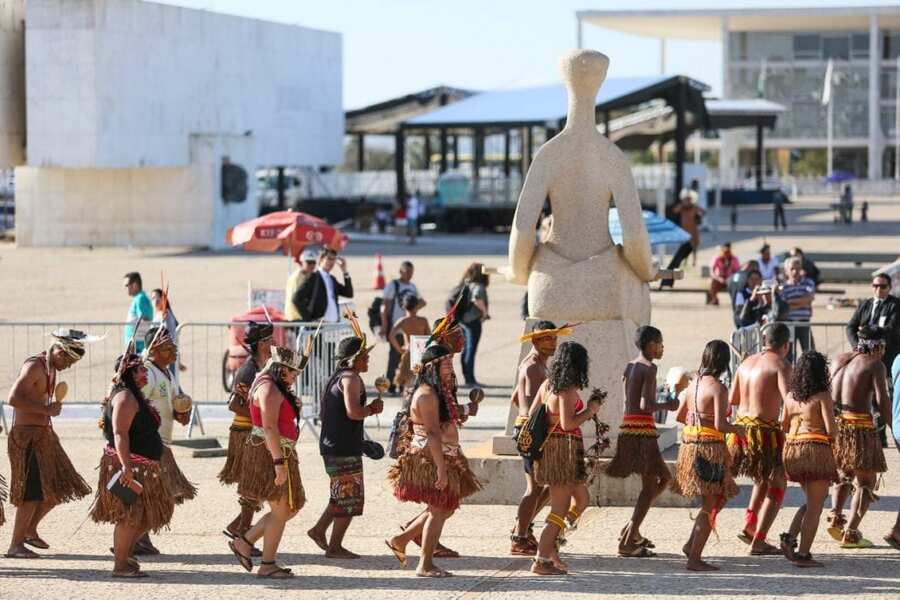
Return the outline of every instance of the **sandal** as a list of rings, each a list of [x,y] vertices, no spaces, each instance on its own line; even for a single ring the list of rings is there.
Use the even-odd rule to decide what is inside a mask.
[[[228,541],[228,547],[238,559],[240,564],[247,572],[251,572],[253,568],[253,564],[251,558],[240,553],[235,545],[234,541]],[[252,547],[252,544],[241,534],[240,539]]]
[[[900,551],[900,540],[894,538],[892,534],[889,534],[883,537],[884,541],[893,548]]]
[[[111,575],[114,578],[132,578],[136,579],[143,578],[147,578],[148,574],[138,569],[130,569],[126,571],[113,571]]]
[[[23,541],[24,544],[31,546],[38,549],[45,550],[50,548],[49,544],[43,540],[39,537],[35,537],[33,538],[28,538]]]
[[[278,567],[277,567],[271,571],[264,573],[260,571],[256,574],[258,578],[283,579],[293,578],[294,576],[290,568]],[[263,561],[259,564],[268,566],[272,565],[276,565],[276,561]]]
[[[840,547],[843,549],[863,549],[870,548],[874,546],[873,542],[863,537],[860,531],[858,530],[847,529],[844,534]]]
[[[796,554],[796,559],[794,562],[795,566],[802,568],[809,568],[824,567],[823,563],[814,560],[811,553],[808,552],[804,554]]]
[[[798,543],[796,538],[787,532],[780,535],[780,546],[782,553],[789,561],[794,562],[796,559],[795,551]]]
[[[4,554],[4,558],[21,559],[38,559],[42,556],[26,548],[25,549],[14,552]]]
[[[435,558],[459,558],[460,556],[458,552],[449,548],[439,543],[436,546],[433,556]]]
[[[454,575],[450,572],[445,570],[438,567],[433,567],[435,568],[429,570],[420,572],[419,571],[415,572],[417,577],[442,578],[452,577]]]
[[[639,545],[634,550],[630,551],[618,550],[618,556],[622,557],[633,558],[650,558],[658,556],[656,553],[651,551],[647,546],[643,546]]]
[[[392,545],[389,540],[384,540],[385,543],[390,550],[400,563],[402,567],[407,568],[408,564],[407,556],[405,552],[400,550]]]
[[[752,556],[780,556],[784,554],[780,547],[776,547],[766,542],[763,548],[755,550],[751,549],[750,554]]]

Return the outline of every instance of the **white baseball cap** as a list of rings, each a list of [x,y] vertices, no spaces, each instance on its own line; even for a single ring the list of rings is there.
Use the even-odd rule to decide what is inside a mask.
[[[300,258],[302,262],[317,262],[319,254],[314,248],[306,248],[301,254]]]

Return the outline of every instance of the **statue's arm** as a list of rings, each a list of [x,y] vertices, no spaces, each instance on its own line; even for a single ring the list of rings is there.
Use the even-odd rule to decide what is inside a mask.
[[[642,218],[640,202],[628,160],[618,148],[612,147],[614,168],[612,172],[615,176],[611,179],[611,191],[619,216],[622,232],[624,256],[634,272],[644,282],[654,281],[659,269],[658,265],[654,263],[649,242],[649,237]]]
[[[548,193],[550,180],[549,172],[539,150],[527,174],[518,202],[510,233],[509,250],[510,272],[507,276],[512,283],[526,285],[529,277],[532,258],[536,243],[536,227]]]

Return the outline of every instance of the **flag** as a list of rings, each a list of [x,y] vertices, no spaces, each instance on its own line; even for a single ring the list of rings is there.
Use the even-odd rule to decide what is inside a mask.
[[[832,91],[833,67],[833,59],[829,59],[827,64],[822,95],[821,103],[824,107],[831,103]]]
[[[765,88],[767,72],[767,62],[764,56],[761,61],[761,66],[757,82],[757,94],[759,98],[765,98]]]

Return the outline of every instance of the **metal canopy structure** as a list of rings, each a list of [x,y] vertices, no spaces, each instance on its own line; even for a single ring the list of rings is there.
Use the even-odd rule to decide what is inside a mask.
[[[405,194],[403,143],[402,136],[409,131],[427,134],[436,130],[441,136],[441,172],[446,169],[447,137],[449,131],[469,130],[475,141],[475,158],[473,168],[476,178],[484,155],[483,146],[485,135],[504,133],[506,137],[506,157],[509,155],[509,131],[520,129],[524,131],[527,160],[532,156],[532,131],[534,127],[544,128],[547,139],[564,127],[566,118],[567,92],[563,84],[555,84],[524,88],[480,93],[455,103],[409,119],[404,122],[398,135],[397,154],[395,161],[399,195]],[[638,108],[655,100],[663,100],[675,113],[676,176],[674,189],[679,190],[683,187],[683,167],[686,157],[686,141],[689,120],[706,129],[709,125],[703,93],[710,89],[706,84],[685,76],[609,78],[598,92],[595,108],[599,121],[609,131],[612,112]],[[505,162],[505,172],[509,172],[509,158]]]

